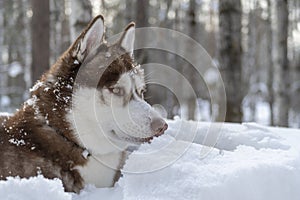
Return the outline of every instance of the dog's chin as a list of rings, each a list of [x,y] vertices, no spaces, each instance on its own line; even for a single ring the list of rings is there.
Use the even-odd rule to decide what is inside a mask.
[[[153,134],[152,136],[146,137],[140,138],[142,137],[137,137],[131,136],[127,134],[125,135],[126,134],[119,135],[116,131],[112,130],[111,132],[113,133],[114,137],[118,139],[120,141],[130,143],[134,145],[139,145],[145,143],[152,143],[150,142],[154,139],[152,138],[158,137],[164,134],[164,131],[163,131],[158,134]]]

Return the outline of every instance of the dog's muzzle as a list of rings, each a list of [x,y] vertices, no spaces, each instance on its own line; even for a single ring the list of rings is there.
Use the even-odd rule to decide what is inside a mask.
[[[159,118],[154,118],[151,123],[151,128],[154,134],[154,136],[158,137],[159,136],[163,134],[165,130],[166,131],[168,127],[168,125],[163,119]]]

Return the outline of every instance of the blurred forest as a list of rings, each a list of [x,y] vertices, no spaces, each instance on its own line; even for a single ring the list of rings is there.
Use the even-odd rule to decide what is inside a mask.
[[[67,48],[94,15],[103,14],[107,28],[106,35],[111,36],[122,31],[127,24],[132,21],[136,22],[137,27],[145,27],[152,26],[173,29],[188,35],[201,44],[218,66],[225,84],[227,99],[227,108],[226,121],[234,122],[253,121],[267,125],[273,125],[300,128],[300,0],[294,0],[89,0],[0,0],[0,112],[14,112],[29,95],[29,89],[45,70],[46,71]],[[139,63],[159,63],[171,66],[182,74],[189,80],[197,94],[197,101],[187,95],[185,103],[180,109],[177,100],[168,89],[157,85],[150,85],[145,98],[152,104],[162,104],[167,111],[168,119],[180,114],[185,118],[206,121],[216,121],[218,113],[213,112],[210,98],[206,84],[214,84],[213,79],[214,74],[206,74],[211,77],[212,83],[205,83],[201,77],[196,76],[190,64],[180,57],[167,52],[151,49],[135,50],[135,57]],[[177,48],[185,48],[188,54],[194,54],[186,46],[182,45]],[[180,83],[170,79],[176,84],[180,87]],[[167,77],[167,73],[161,75]]]

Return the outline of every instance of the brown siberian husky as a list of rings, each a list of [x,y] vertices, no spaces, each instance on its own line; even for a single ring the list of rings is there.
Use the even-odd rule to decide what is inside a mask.
[[[130,23],[120,38],[113,44],[108,44],[104,38],[104,20],[102,16],[96,16],[71,46],[41,78],[31,90],[31,97],[14,115],[0,118],[0,179],[4,180],[10,176],[29,177],[41,174],[47,178],[61,178],[66,191],[79,192],[87,184],[93,184],[99,187],[106,187],[113,186],[118,179],[128,151],[132,147],[151,140],[155,136],[161,135],[167,128],[167,124],[153,108],[143,100],[143,94],[145,87],[143,70],[133,62],[133,51],[135,32],[135,23]]]

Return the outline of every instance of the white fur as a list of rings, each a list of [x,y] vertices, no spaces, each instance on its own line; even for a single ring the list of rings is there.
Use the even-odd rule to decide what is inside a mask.
[[[104,156],[98,155],[100,156],[89,156],[87,165],[83,166],[77,166],[75,169],[79,170],[80,173],[82,177],[83,177],[86,184],[92,184],[96,186],[97,187],[109,187],[113,186],[115,177],[117,172],[117,168],[120,164],[122,159],[122,155],[120,153],[119,155],[113,154],[108,154]],[[110,160],[106,159],[110,157]],[[111,167],[115,165],[115,168]]]

